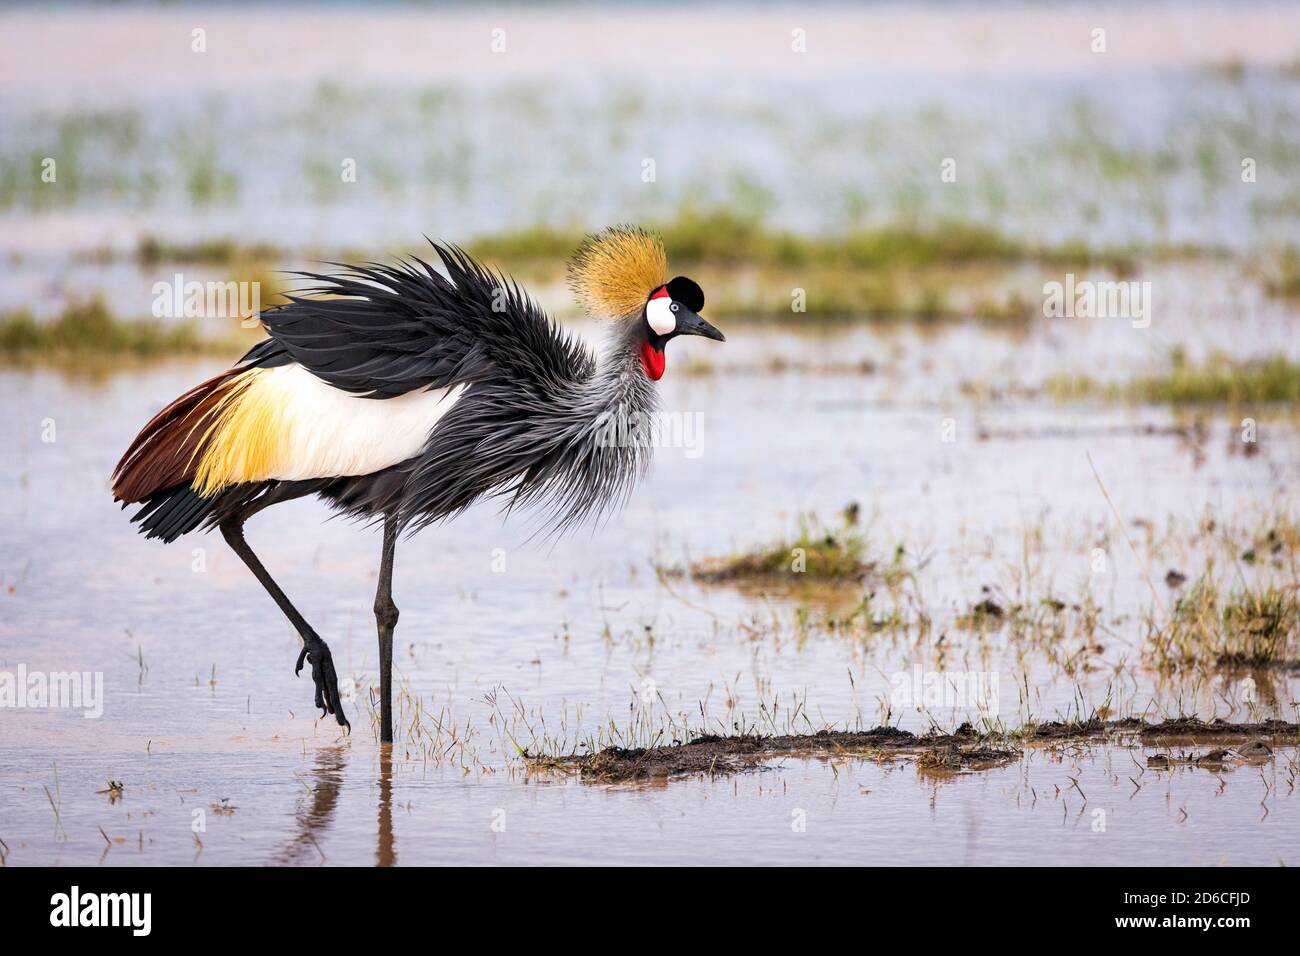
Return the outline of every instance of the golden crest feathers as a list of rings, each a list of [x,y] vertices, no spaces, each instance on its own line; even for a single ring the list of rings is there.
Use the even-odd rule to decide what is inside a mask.
[[[642,228],[630,225],[618,225],[588,236],[573,255],[568,266],[568,284],[589,315],[603,318],[622,318],[638,312],[652,291],[667,282],[667,259],[662,240],[656,235]]]

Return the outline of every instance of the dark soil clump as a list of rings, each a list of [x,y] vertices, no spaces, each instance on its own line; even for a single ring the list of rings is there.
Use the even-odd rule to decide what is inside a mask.
[[[1110,721],[1050,722],[1031,726],[1012,734],[982,735],[967,723],[952,733],[919,735],[887,725],[867,731],[821,731],[813,734],[765,736],[751,734],[731,736],[703,735],[684,743],[646,748],[608,747],[594,754],[527,758],[532,766],[579,772],[584,779],[599,782],[620,782],[705,774],[732,774],[761,768],[764,761],[782,757],[832,757],[851,756],[869,759],[914,758],[919,770],[935,773],[956,773],[1004,767],[1022,755],[1011,743],[1048,744],[1135,736],[1144,743],[1223,741],[1251,741],[1241,752],[1264,753],[1269,749],[1264,741],[1300,743],[1300,725],[1278,720],[1238,724],[1182,718],[1151,724],[1135,717]]]
[[[534,765],[579,771],[584,778],[609,782],[671,777],[680,775],[732,773],[759,768],[764,760],[785,756],[852,756],[876,758],[913,754],[921,755],[932,768],[960,769],[984,769],[990,760],[1005,762],[1020,756],[1018,750],[996,750],[979,745],[979,735],[966,723],[953,734],[919,736],[899,728],[883,726],[869,731],[822,731],[808,735],[759,736],[755,735],[726,736],[704,735],[683,744],[646,748],[606,748],[595,754],[533,760]]]
[[[1152,725],[1142,725],[1140,732],[1144,742],[1152,742],[1158,739],[1198,741],[1212,741],[1248,738],[1258,738],[1300,742],[1300,724],[1275,719],[1256,723],[1233,723],[1216,720],[1205,722],[1195,718],[1179,718]]]

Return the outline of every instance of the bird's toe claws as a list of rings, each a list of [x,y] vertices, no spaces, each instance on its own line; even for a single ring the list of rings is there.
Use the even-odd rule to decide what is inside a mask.
[[[321,720],[333,714],[340,725],[351,729],[344,713],[338,689],[337,677],[329,650],[322,641],[309,645],[305,645],[300,655],[296,673],[301,671],[304,659],[310,661],[312,678],[315,686],[315,706],[321,709]]]

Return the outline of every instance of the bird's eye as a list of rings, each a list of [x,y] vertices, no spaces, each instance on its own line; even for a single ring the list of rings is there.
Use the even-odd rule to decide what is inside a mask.
[[[672,312],[677,312],[679,309],[678,303],[673,302],[670,307]]]

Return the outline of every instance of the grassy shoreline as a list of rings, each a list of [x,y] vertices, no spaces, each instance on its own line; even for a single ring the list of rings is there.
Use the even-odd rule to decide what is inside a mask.
[[[978,264],[1089,266],[1127,272],[1139,261],[1225,257],[1225,251],[1218,247],[1156,244],[1144,246],[1093,246],[1081,238],[1050,245],[1022,241],[989,226],[956,220],[921,226],[904,223],[864,226],[828,234],[810,235],[770,226],[761,217],[737,215],[725,210],[684,211],[669,219],[644,223],[662,236],[673,264],[799,268],[821,265],[842,268],[930,267]],[[266,242],[248,243],[225,236],[178,243],[146,233],[129,255],[107,247],[83,255],[89,261],[108,262],[128,257],[145,267],[166,263],[230,264],[249,261],[264,262],[302,256],[361,261],[392,255],[425,255],[429,247],[420,241],[385,250],[282,248]],[[472,254],[502,268],[523,268],[564,263],[589,230],[541,225],[472,237],[461,244]],[[431,236],[435,239],[456,241],[457,237]]]
[[[61,314],[49,321],[39,323],[27,309],[17,309],[0,316],[0,359],[11,363],[76,361],[114,356],[154,359],[202,355],[235,355],[252,344],[256,336],[227,335],[205,336],[195,322],[169,323],[154,319],[126,320],[114,315],[101,298],[71,303]]]
[[[1123,382],[1100,382],[1086,375],[1062,375],[1049,378],[1044,385],[1045,394],[1058,401],[1073,402],[1086,400],[1123,401],[1151,404],[1240,406],[1249,404],[1300,403],[1300,364],[1282,355],[1274,355],[1259,359],[1234,360],[1220,355],[1196,366],[1176,360],[1168,371],[1142,376]]]
[[[70,303],[63,312],[47,321],[38,321],[29,310],[19,308],[0,314],[0,363],[10,365],[86,363],[118,357],[154,361],[193,356],[238,357],[261,337],[260,329],[226,328],[218,333],[206,333],[195,320],[167,321],[152,318],[130,319],[116,315],[100,297]],[[1235,409],[1243,406],[1300,404],[1300,363],[1279,354],[1241,361],[1218,355],[1200,364],[1189,364],[1176,356],[1168,369],[1120,381],[1101,381],[1085,374],[1062,374],[1049,377],[1040,387],[1026,388],[1011,384],[1009,394],[1047,398],[1060,403],[1102,402]],[[777,315],[746,312],[728,318],[731,322],[757,324],[775,320]],[[802,317],[808,328],[834,326],[840,320],[809,314]],[[873,374],[875,366],[853,366],[855,374]],[[880,322],[881,318],[850,316],[845,320]],[[711,371],[706,367],[685,372],[704,375]],[[775,375],[784,369],[775,365],[768,370]],[[928,321],[943,321],[943,316],[931,315]],[[914,313],[913,322],[927,321]]]
[[[852,323],[937,325],[968,321],[1012,328],[1024,327],[1041,313],[1041,283],[1063,271],[1087,269],[1106,279],[1128,280],[1144,263],[1222,259],[1228,254],[1220,247],[1152,244],[1139,247],[1095,246],[1082,239],[1048,245],[1023,241],[990,226],[955,220],[918,225],[904,221],[810,236],[771,225],[761,216],[686,207],[668,219],[646,224],[662,234],[673,271],[697,278],[708,292],[710,314],[722,320],[835,326]],[[224,272],[242,279],[257,278],[272,286],[293,285],[279,270],[322,267],[335,262],[389,261],[404,256],[431,257],[429,246],[420,240],[389,249],[291,248],[224,237],[178,241],[144,233],[130,251],[106,247],[82,253],[79,260],[102,265],[131,260],[143,272],[169,273],[182,266]],[[469,238],[464,248],[488,265],[518,278],[531,289],[563,290],[566,260],[585,235],[581,227],[536,226]],[[1282,248],[1272,269],[1256,277],[1267,295],[1285,299],[1297,294],[1300,253]],[[567,296],[550,305],[560,319],[578,311]]]

